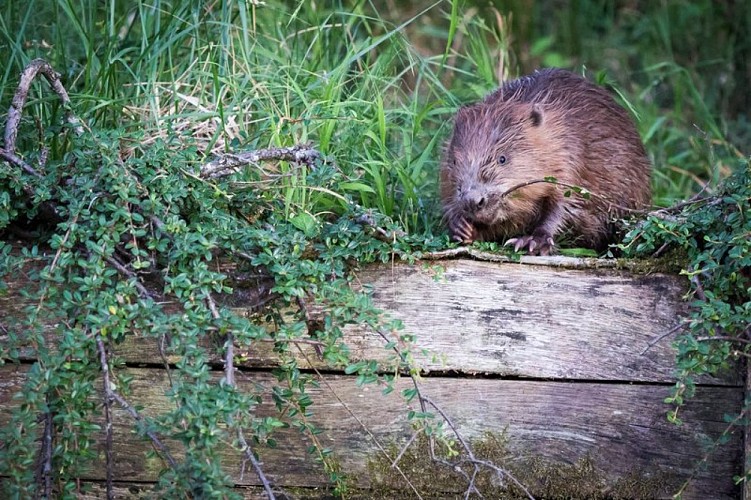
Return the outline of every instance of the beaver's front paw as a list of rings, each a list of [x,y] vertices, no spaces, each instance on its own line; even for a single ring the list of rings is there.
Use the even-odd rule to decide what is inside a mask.
[[[509,239],[505,242],[504,246],[513,246],[515,252],[525,249],[528,254],[545,256],[554,253],[555,249],[555,244],[553,238],[550,234],[539,232],[541,233],[536,232],[532,235]]]
[[[449,230],[452,240],[466,244],[470,244],[476,240],[478,236],[477,230],[473,224],[462,217],[458,217],[449,221]]]

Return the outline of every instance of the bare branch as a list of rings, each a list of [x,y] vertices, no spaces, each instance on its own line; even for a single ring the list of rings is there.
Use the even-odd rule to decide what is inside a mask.
[[[113,484],[113,471],[114,465],[112,451],[113,453],[113,434],[111,408],[112,399],[108,396],[111,389],[108,361],[105,346],[100,334],[96,334],[96,341],[99,352],[102,371],[104,394],[105,432],[106,477],[106,492],[108,500],[114,499]]]
[[[323,155],[315,149],[306,145],[296,145],[291,147],[262,149],[238,153],[226,154],[217,159],[202,166],[200,176],[204,178],[216,178],[230,175],[239,171],[242,166],[253,164],[257,164],[264,161],[285,161],[312,166],[323,159]]]
[[[176,462],[158,437],[153,431],[147,430],[146,434],[151,440],[154,446],[160,454],[162,454],[172,469],[176,469],[178,467]],[[111,391],[111,397],[138,422],[142,422],[143,418],[124,398],[114,391]]]
[[[673,327],[653,340],[649,342],[649,343],[641,353],[643,355],[653,346],[665,338],[674,333],[684,328],[685,328],[686,324],[683,320]]]
[[[525,493],[528,498],[535,500],[531,494],[519,481],[506,471],[489,461],[477,459],[467,442],[463,438],[451,419],[448,416],[436,403],[425,396],[425,401],[431,405],[441,416],[450,428],[464,449],[469,459],[467,461],[475,467],[481,465],[491,469],[501,478],[505,477],[509,478],[513,483]]]
[[[126,277],[134,279],[134,285],[139,292],[145,297],[154,300],[154,298],[150,292],[146,289],[138,278],[133,272],[128,269],[114,257],[106,257],[105,261],[112,266],[121,274]]]
[[[270,483],[266,477],[260,463],[257,459],[250,445],[245,438],[242,427],[238,425],[236,426],[237,438],[245,457],[252,465],[267,494],[269,500],[275,500],[275,495]],[[224,361],[225,380],[227,384],[236,389],[237,388],[235,376],[234,359],[234,336],[230,331],[226,337],[225,345],[226,351]],[[216,303],[210,294],[206,294],[206,301],[214,319],[217,320],[221,318]],[[229,426],[234,427],[233,419],[231,416],[227,418]]]
[[[100,356],[100,361],[104,378],[105,408],[109,408],[110,403],[114,400],[138,422],[143,422],[143,417],[128,402],[112,389],[112,386],[109,380],[109,369],[104,344],[100,335],[96,333],[96,341]],[[172,469],[177,469],[177,464],[162,442],[153,431],[147,430],[146,434],[151,440],[154,446],[157,450],[166,460]],[[111,428],[111,421],[108,419],[107,437],[108,441],[108,465],[107,469],[108,483],[108,498],[112,498],[110,494],[111,469],[110,471],[112,429]]]
[[[66,90],[60,80],[60,76],[44,59],[35,59],[28,64],[21,74],[19,83],[16,93],[13,98],[8,113],[4,137],[4,146],[7,153],[14,154],[16,150],[16,140],[23,109],[30,90],[31,84],[39,73],[43,75],[62,102],[65,109],[66,119],[73,127],[75,133],[80,136],[83,132],[83,128],[80,122],[70,109],[70,99]]]
[[[342,400],[328,381],[313,364],[305,352],[298,347],[299,352],[315,372],[321,382],[328,388],[331,393],[368,435],[386,459],[391,460],[387,452],[375,436],[365,424],[350,408],[343,399]],[[419,433],[415,433],[404,448],[403,450],[392,463],[392,468],[396,469],[418,499],[422,500],[423,498],[414,485],[397,464],[404,452],[415,439]]]
[[[43,498],[47,499],[51,498],[52,492],[52,455],[53,435],[54,429],[52,412],[48,410],[43,414],[44,418],[44,429],[38,460],[37,474],[36,482],[44,484],[43,492],[40,493],[38,486],[35,492],[34,498]]]
[[[25,171],[29,174],[40,178],[44,177],[39,172],[32,167],[21,158],[14,154],[14,152],[8,151],[0,147],[0,158],[6,161],[12,165]]]
[[[434,441],[431,436],[431,459],[452,468],[455,471],[463,475],[468,482],[468,486],[465,495],[467,499],[472,492],[483,498],[483,495],[476,489],[474,479],[479,471],[479,466],[484,466],[494,471],[500,478],[507,477],[519,487],[530,499],[534,500],[534,498],[526,488],[515,478],[509,473],[491,462],[477,459],[474,454],[469,444],[463,437],[448,415],[431,399],[423,394],[414,375],[410,371],[409,375],[417,394],[422,411],[426,413],[427,409],[426,404],[432,406],[440,415],[450,428],[462,446],[465,452],[469,458],[468,462],[473,465],[474,471],[471,477],[454,463],[440,459],[436,456],[434,448]],[[393,348],[395,352],[404,363],[408,363],[406,356],[395,344]],[[390,340],[386,334],[381,330],[377,328],[376,332],[388,343]]]

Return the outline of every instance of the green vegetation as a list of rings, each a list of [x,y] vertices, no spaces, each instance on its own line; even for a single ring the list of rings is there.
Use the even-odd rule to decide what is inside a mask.
[[[699,198],[679,209],[649,216],[639,227],[628,234],[623,245],[627,255],[636,256],[677,255],[684,264],[682,272],[691,282],[692,312],[679,327],[676,340],[678,379],[672,395],[665,400],[676,407],[667,415],[670,421],[681,424],[680,410],[684,403],[694,395],[696,377],[706,374],[716,374],[735,365],[738,360],[749,357],[751,325],[751,205],[751,162],[726,180],[717,196]],[[748,400],[739,416],[726,416],[728,427],[718,443],[725,443],[738,426],[748,425]],[[751,477],[751,471],[746,470],[746,479]]]
[[[309,438],[311,455],[319,461],[340,494],[348,485],[333,454],[319,443],[311,421],[313,377],[300,368],[294,352],[299,340],[314,340],[322,362],[390,392],[396,373],[413,371],[407,348],[385,364],[353,359],[341,339],[346,323],[367,323],[378,331],[395,331],[363,295],[347,287],[352,265],[402,258],[449,244],[440,223],[436,192],[440,148],[457,105],[480,98],[504,78],[550,63],[590,71],[599,81],[612,83],[639,118],[638,124],[655,165],[655,202],[663,206],[692,195],[706,183],[712,194],[721,179],[748,166],[734,146],[751,137],[751,126],[739,111],[748,108],[749,5],[739,1],[717,14],[713,2],[661,2],[638,14],[629,6],[596,1],[578,2],[554,16],[545,14],[559,2],[508,1],[506,12],[441,1],[418,8],[410,2],[239,2],[8,0],[0,7],[0,111],[8,109],[22,69],[34,58],[43,57],[61,74],[75,113],[87,126],[80,137],[62,120],[65,108],[44,83],[35,83],[23,114],[16,152],[38,175],[5,162],[0,165],[0,295],[22,271],[40,286],[24,291],[27,308],[0,324],[7,341],[0,346],[0,359],[27,362],[29,369],[11,422],[0,431],[0,471],[5,495],[24,496],[32,484],[40,494],[54,489],[61,498],[78,494],[77,477],[98,458],[92,443],[104,430],[95,393],[108,366],[112,393],[129,395],[130,379],[112,350],[134,337],[164,341],[164,357],[173,356],[169,409],[149,415],[136,426],[140,437],[166,436],[182,447],[179,461],[154,444],[161,470],[159,495],[232,496],[231,480],[216,458],[229,446],[241,453],[273,447],[278,429],[295,428]],[[697,307],[681,350],[687,375],[725,366],[738,344],[699,341],[696,336],[744,334],[740,321],[748,321],[748,267],[747,176],[726,185],[723,197],[692,206],[675,222],[652,218],[632,235],[626,249],[649,253],[665,242],[685,250],[692,277],[701,273],[705,298]],[[239,390],[228,375],[217,384],[211,370],[233,359],[231,346],[248,351],[269,343],[280,360],[272,392]],[[259,162],[232,176],[210,180],[199,168],[218,154],[308,144],[324,155],[312,162]],[[252,318],[239,317],[223,304],[227,293],[245,286],[265,289]],[[37,439],[54,434],[54,443],[37,464]],[[425,412],[415,412],[412,421],[439,435]],[[272,401],[278,412],[262,418],[253,412],[264,401]],[[52,485],[45,485],[34,472],[50,465]],[[313,306],[325,308],[323,320],[310,317]],[[228,268],[253,277],[248,285]],[[409,400],[420,395],[412,389],[402,395]],[[678,390],[675,402],[691,393]]]

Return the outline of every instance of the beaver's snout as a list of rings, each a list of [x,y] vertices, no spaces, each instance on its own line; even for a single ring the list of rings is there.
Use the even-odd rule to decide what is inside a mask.
[[[487,203],[487,198],[484,192],[476,189],[472,190],[469,190],[462,194],[461,199],[464,211],[468,213],[474,213],[478,210],[483,208]]]

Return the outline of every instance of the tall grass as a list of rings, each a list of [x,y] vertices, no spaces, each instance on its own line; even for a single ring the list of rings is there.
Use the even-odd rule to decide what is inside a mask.
[[[396,23],[387,22],[366,1],[317,8],[308,4],[237,2],[123,2],[90,0],[22,3],[11,0],[3,13],[2,38],[11,55],[3,64],[3,102],[9,102],[15,75],[33,57],[44,57],[63,72],[78,113],[95,126],[145,128],[154,136],[185,132],[198,139],[207,154],[239,148],[282,146],[310,142],[334,159],[349,179],[341,184],[341,193],[399,220],[411,231],[424,231],[436,225],[435,180],[441,139],[457,99],[441,83],[440,74],[447,71],[439,54],[430,58],[417,53],[402,35],[406,27],[430,13],[440,16],[449,3],[437,2]],[[321,198],[305,184],[306,172],[283,166],[279,196],[285,200],[288,214],[322,209],[314,201]],[[493,86],[486,81],[483,90]]]
[[[726,174],[735,152],[723,142],[730,122],[713,106],[708,84],[698,79],[698,70],[687,69],[676,45],[678,29],[694,19],[691,13],[655,8],[649,20],[634,19],[608,2],[574,2],[558,17],[542,11],[546,5],[520,0],[507,2],[508,12],[484,11],[447,1],[420,4],[364,1],[318,3],[270,1],[213,2],[82,0],[7,0],[0,9],[0,47],[7,56],[0,60],[1,106],[7,108],[18,72],[31,58],[44,57],[63,73],[78,114],[94,126],[142,128],[152,137],[185,134],[197,139],[207,156],[215,152],[310,142],[333,159],[345,176],[334,199],[306,184],[306,171],[282,165],[278,196],[285,201],[287,215],[335,210],[344,196],[400,220],[409,231],[431,231],[437,228],[436,178],[441,145],[456,105],[482,96],[502,79],[545,62],[610,69],[613,79],[641,115],[639,126],[655,162],[655,200],[664,204],[697,191],[701,183]],[[26,116],[32,130],[31,115],[51,124],[60,110],[39,95]],[[644,55],[646,41],[660,49],[652,55]],[[539,28],[543,13],[553,29]],[[678,27],[671,23],[676,14],[686,18]],[[726,48],[716,58],[735,56]]]

